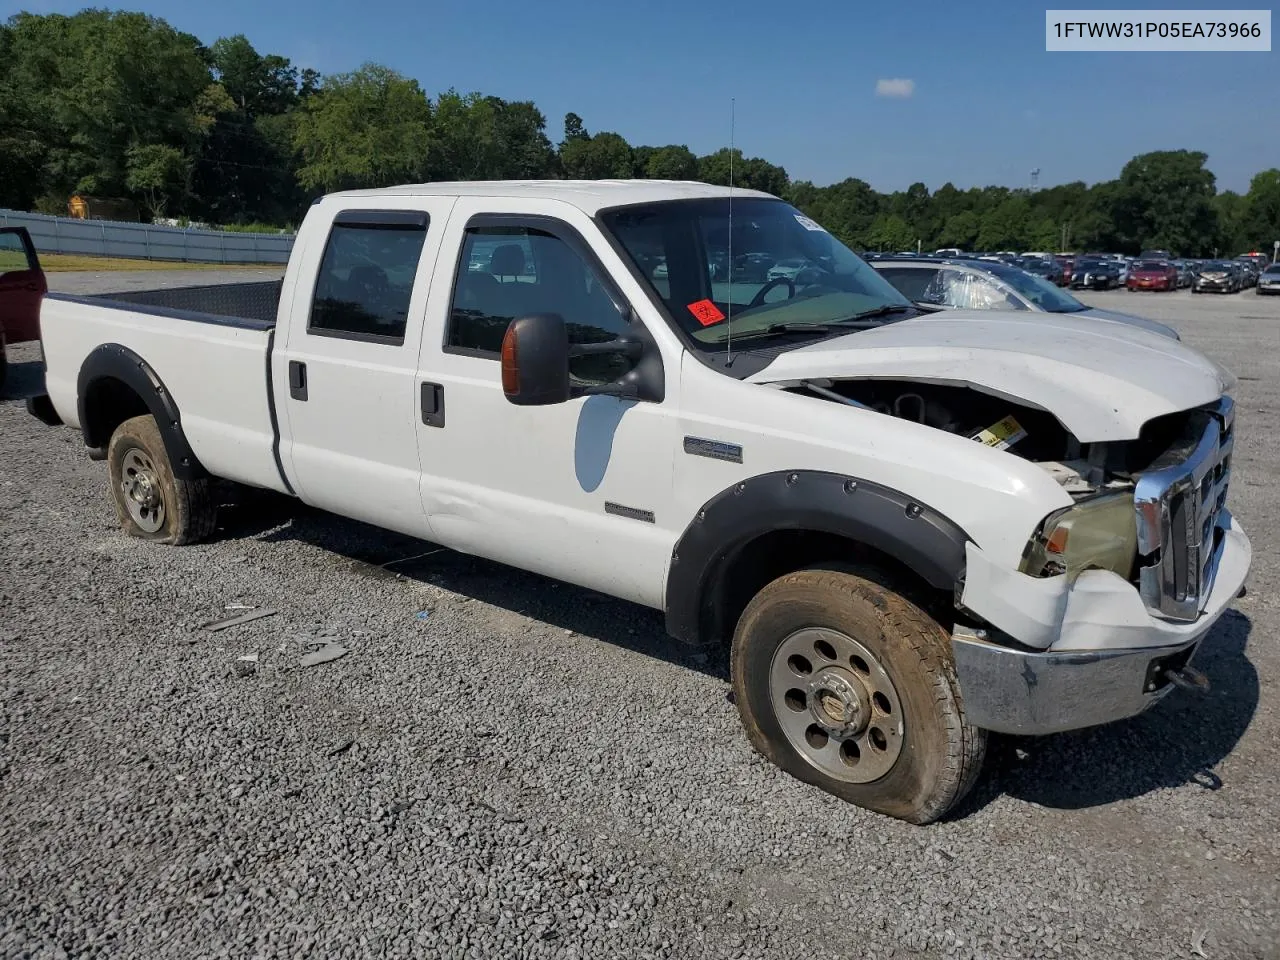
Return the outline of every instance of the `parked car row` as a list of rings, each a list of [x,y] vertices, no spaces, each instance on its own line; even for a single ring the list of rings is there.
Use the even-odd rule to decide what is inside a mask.
[[[1078,315],[1141,327],[1178,340],[1178,334],[1170,326],[1121,312],[1089,307],[1044,276],[1011,264],[995,261],[959,258],[879,257],[870,264],[906,297],[919,305],[969,310],[1006,310]]]
[[[863,256],[869,261],[888,259],[954,259],[1000,263],[1021,268],[1061,287],[1100,290],[1121,288],[1132,291],[1173,291],[1190,288],[1193,292],[1235,292],[1257,286],[1262,272],[1268,265],[1265,257],[1256,253],[1243,254],[1233,259],[1209,260],[1176,257],[1168,250],[1156,249],[1143,250],[1137,258],[1112,253],[1056,254],[1044,251],[966,253],[956,248],[943,248],[929,256],[906,252],[894,254],[868,253]]]

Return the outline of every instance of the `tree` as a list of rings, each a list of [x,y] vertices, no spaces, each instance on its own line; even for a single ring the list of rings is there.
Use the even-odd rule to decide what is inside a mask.
[[[560,159],[566,175],[573,179],[595,179],[628,178],[633,176],[634,164],[631,147],[618,133],[605,132],[588,137],[577,137],[569,139],[561,146]]]
[[[641,176],[653,179],[680,180],[696,180],[698,173],[698,159],[686,145],[669,145],[653,149],[646,159],[641,172]]]
[[[878,251],[900,251],[915,247],[915,239],[909,226],[903,218],[897,215],[881,214],[874,221],[869,232],[868,245]]]
[[[1255,250],[1271,250],[1273,242],[1280,239],[1280,169],[1272,168],[1253,176],[1248,193],[1244,197],[1240,218],[1239,246]]]
[[[937,237],[938,246],[954,247],[964,250],[973,250],[978,237],[981,224],[977,216],[972,211],[962,211],[949,217]]]
[[[142,14],[92,9],[70,16],[18,14],[7,24],[6,93],[17,93],[20,103],[7,107],[27,128],[22,136],[35,135],[43,145],[39,155],[40,182],[37,191],[65,198],[74,190],[120,195],[127,191],[127,151],[137,145],[166,145],[194,157],[208,131],[197,106],[212,81],[205,49],[195,37],[175,30],[162,20]]]
[[[140,194],[146,207],[153,218],[161,218],[170,204],[185,198],[192,167],[192,160],[178,148],[161,144],[135,144],[126,151],[126,185],[130,191]]]
[[[583,125],[582,118],[575,113],[569,112],[564,119],[564,135],[561,147],[570,142],[587,139],[588,135]]]
[[[423,179],[430,161],[431,145],[429,130],[432,106],[417,83],[384,66],[368,63],[353,72],[328,77],[318,93],[307,99],[298,119],[293,141],[303,160],[297,174],[299,183],[307,190],[330,192],[349,188],[386,186]]]
[[[1131,246],[1167,249],[1181,256],[1208,255],[1218,227],[1213,200],[1215,192],[1215,176],[1203,167],[1208,155],[1198,151],[1178,150],[1148,153],[1134,157],[1122,170],[1117,189],[1114,215],[1119,234]]]
[[[237,35],[217,40],[210,49],[215,76],[237,107],[251,117],[266,114],[284,113],[293,106],[298,97],[298,72],[286,58],[273,55],[261,56],[244,35]]]
[[[698,158],[698,179],[704,182],[719,185],[729,185],[731,172],[733,184],[746,189],[759,190],[781,196],[788,188],[789,178],[784,168],[772,164],[760,158],[745,159],[740,149],[722,148],[712,154]]]

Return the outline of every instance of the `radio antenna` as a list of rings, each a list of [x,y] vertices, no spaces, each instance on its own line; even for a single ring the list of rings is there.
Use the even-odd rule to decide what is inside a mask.
[[[731,98],[731,111],[729,144],[730,148],[729,158],[728,199],[728,280],[726,334],[726,367],[731,366],[733,361],[732,350],[732,315],[733,305],[732,294],[734,262],[733,257],[733,195],[734,171],[736,98]]]

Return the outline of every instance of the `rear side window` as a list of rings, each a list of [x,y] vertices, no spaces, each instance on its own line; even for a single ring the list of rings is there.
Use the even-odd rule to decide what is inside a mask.
[[[398,211],[362,211],[340,214],[333,225],[320,266],[308,327],[308,333],[398,344],[404,340],[413,285],[427,231],[427,216],[421,213]]]
[[[883,267],[877,271],[906,297],[915,302],[926,301],[926,293],[931,283],[938,273],[937,269],[910,267]]]

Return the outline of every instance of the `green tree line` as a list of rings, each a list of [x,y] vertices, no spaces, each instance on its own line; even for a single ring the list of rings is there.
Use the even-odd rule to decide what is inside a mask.
[[[728,183],[732,165],[734,184],[783,196],[857,249],[1091,249],[1133,252],[1159,246],[1191,257],[1269,248],[1280,235],[1280,168],[1258,172],[1246,194],[1218,190],[1205,153],[1185,150],[1148,153],[1129,160],[1115,180],[1089,185],[1080,181],[1038,190],[992,186],[961,190],[948,183],[931,193],[922,182],[886,195],[856,177],[825,186],[790,179],[784,167],[725,148],[701,157],[684,145],[633,145],[615,131],[588,132],[580,116],[567,114],[558,143],[548,136],[546,119],[534,103],[449,90],[432,97],[413,79],[371,62],[349,73],[322,76],[276,55],[259,53],[242,34],[209,44],[142,13],[89,9],[72,16],[19,13],[0,26],[0,206],[64,213],[71,193],[131,199],[151,216],[180,216],[232,226],[253,223],[296,224],[311,200],[322,192],[421,181],[524,178],[653,178]]]

